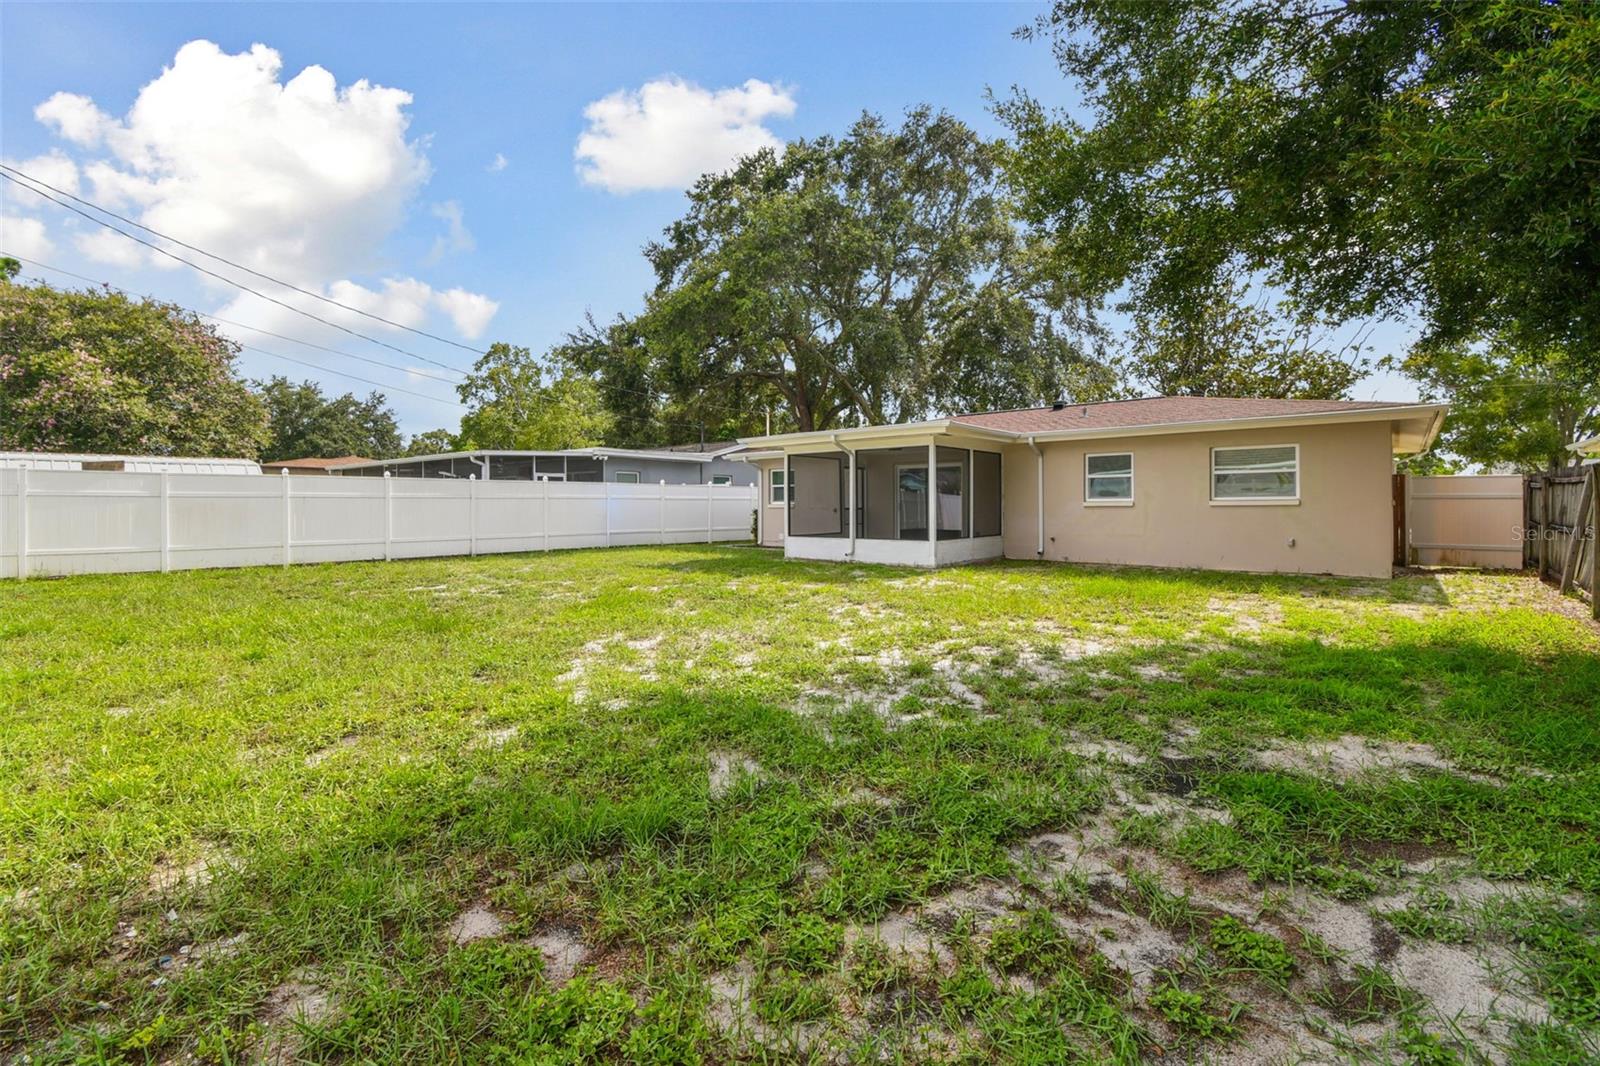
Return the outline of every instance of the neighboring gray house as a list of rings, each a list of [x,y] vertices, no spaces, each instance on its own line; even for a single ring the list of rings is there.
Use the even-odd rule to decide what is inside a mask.
[[[706,444],[654,449],[585,448],[550,451],[477,450],[353,463],[332,468],[331,474],[380,477],[387,471],[396,477],[498,480],[538,480],[584,482],[755,485],[759,473],[747,463],[732,460],[728,455],[744,450],[737,442],[716,442]]]

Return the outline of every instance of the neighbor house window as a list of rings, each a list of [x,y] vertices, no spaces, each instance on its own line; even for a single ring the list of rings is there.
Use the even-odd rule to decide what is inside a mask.
[[[716,475],[711,475],[710,484],[714,486],[730,486],[733,482],[732,476],[725,474],[720,474]]]
[[[1251,447],[1212,448],[1212,483],[1211,498],[1215,501],[1294,501],[1299,499],[1297,444]]]
[[[769,505],[783,505],[786,501],[785,489],[787,482],[787,471],[783,469],[775,469],[770,472],[770,482]]]
[[[1133,458],[1131,453],[1086,454],[1085,461],[1085,505],[1131,505],[1133,501]]]
[[[635,484],[640,483],[640,472],[633,470],[617,470],[615,478],[616,483]]]

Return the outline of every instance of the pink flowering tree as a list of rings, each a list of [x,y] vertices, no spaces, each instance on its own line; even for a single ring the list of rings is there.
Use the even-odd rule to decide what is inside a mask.
[[[168,305],[97,290],[67,291],[0,280],[0,449],[255,457],[266,437],[266,412],[262,403],[235,374],[236,346],[190,312]]]

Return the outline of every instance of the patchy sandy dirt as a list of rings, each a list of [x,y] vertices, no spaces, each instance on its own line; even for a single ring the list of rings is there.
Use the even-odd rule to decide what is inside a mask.
[[[148,879],[148,891],[158,895],[185,889],[205,888],[222,872],[237,868],[238,860],[224,848],[205,845],[197,856],[182,862],[165,857],[157,861]]]
[[[256,1049],[257,1055],[252,1059],[273,1066],[287,1066],[298,1061],[302,1038],[298,1026],[319,1024],[333,1017],[334,1009],[332,998],[324,989],[309,980],[299,979],[283,983],[270,991],[259,1015],[265,1031]]]
[[[1488,783],[1500,783],[1496,779],[1462,770],[1430,745],[1420,743],[1377,740],[1353,735],[1345,735],[1333,740],[1313,740],[1275,743],[1257,753],[1257,761],[1264,767],[1344,782],[1371,773],[1408,774],[1417,770],[1444,771]]]
[[[546,980],[554,986],[559,986],[570,980],[589,957],[590,953],[577,929],[564,926],[553,926],[531,936],[524,942],[539,949],[544,959],[544,972]]]
[[[484,746],[495,749],[502,748],[518,735],[520,729],[516,726],[507,726],[486,730],[480,735],[481,742]]]
[[[446,937],[455,945],[464,945],[478,940],[499,938],[505,931],[505,921],[485,902],[479,902],[458,915],[446,929]]]
[[[350,749],[358,745],[361,739],[359,734],[350,733],[343,736],[329,745],[308,754],[304,761],[306,767],[313,768],[321,765],[342,751]]]
[[[720,798],[728,793],[741,775],[759,775],[762,769],[755,761],[738,753],[714,752],[710,755],[711,765],[708,774],[708,784],[711,798]]]

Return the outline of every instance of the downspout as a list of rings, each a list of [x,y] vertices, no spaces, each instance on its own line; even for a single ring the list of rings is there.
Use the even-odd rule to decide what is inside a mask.
[[[1036,443],[1034,436],[1030,435],[1025,440],[1036,457],[1036,493],[1037,515],[1037,538],[1036,557],[1042,559],[1044,555],[1045,539],[1044,496],[1044,473],[1042,453]]]
[[[853,561],[856,547],[856,513],[858,502],[856,498],[856,456],[855,451],[847,447],[841,442],[838,433],[832,433],[831,438],[835,446],[849,455],[849,463],[847,475],[848,489],[848,506],[847,519],[849,532],[848,539],[847,560]]]
[[[469,461],[479,466],[481,470],[482,475],[478,480],[489,480],[489,461],[487,455],[481,459],[470,454],[468,457]]]

